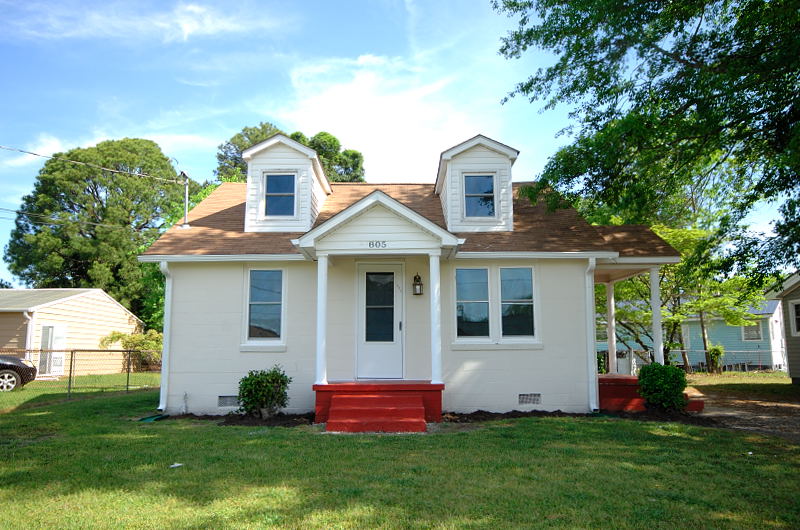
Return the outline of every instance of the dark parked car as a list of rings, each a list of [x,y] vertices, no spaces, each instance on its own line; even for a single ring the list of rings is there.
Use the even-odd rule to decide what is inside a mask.
[[[7,391],[11,391],[22,387],[22,386],[35,379],[37,371],[34,365],[30,361],[11,356],[0,355],[0,392]]]

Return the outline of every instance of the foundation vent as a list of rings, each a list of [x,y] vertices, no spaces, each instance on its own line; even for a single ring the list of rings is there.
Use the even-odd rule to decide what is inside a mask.
[[[231,396],[218,396],[218,407],[235,407],[239,406],[238,396],[235,395]]]
[[[518,403],[521,405],[536,405],[541,404],[541,393],[526,393],[518,395]]]

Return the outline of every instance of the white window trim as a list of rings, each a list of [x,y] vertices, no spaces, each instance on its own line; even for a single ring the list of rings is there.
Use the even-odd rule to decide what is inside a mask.
[[[741,338],[743,342],[759,342],[764,340],[763,328],[761,324],[761,320],[758,320],[754,326],[758,327],[759,334],[759,338],[755,339],[750,339],[746,338],[745,333],[745,327],[751,327],[753,326],[740,326],[741,330]]]
[[[800,313],[800,301],[794,300],[788,302],[789,304],[790,328],[791,334],[794,338],[800,336],[800,329],[798,329],[797,320],[798,316]]]
[[[452,294],[450,302],[453,312],[453,338],[451,349],[460,350],[542,349],[540,314],[540,295],[535,266],[527,264],[519,265],[492,265],[463,267],[459,266],[454,266],[451,281],[451,288]],[[489,304],[489,337],[458,337],[457,321],[458,317],[456,308],[457,300],[456,269],[484,269],[488,271]],[[531,271],[533,291],[533,314],[534,336],[502,336],[502,307],[500,277],[500,270],[507,268],[527,268]]]
[[[249,266],[244,269],[244,279],[243,304],[240,352],[286,352],[286,320],[288,300],[287,294],[288,276],[286,268],[280,267]],[[281,321],[280,338],[249,338],[249,327],[250,283],[251,271],[281,271]]]
[[[497,221],[501,219],[500,212],[501,207],[498,189],[498,171],[462,171],[460,181],[461,222],[466,223],[483,224],[489,221]],[[466,216],[466,190],[465,181],[467,176],[491,176],[493,180],[494,216]]]
[[[298,206],[299,186],[298,171],[290,169],[277,169],[273,170],[262,170],[259,187],[259,199],[258,220],[274,220],[291,221],[300,219]],[[286,215],[266,215],[267,175],[291,175],[294,179],[294,201],[293,208],[294,214],[290,216]]]

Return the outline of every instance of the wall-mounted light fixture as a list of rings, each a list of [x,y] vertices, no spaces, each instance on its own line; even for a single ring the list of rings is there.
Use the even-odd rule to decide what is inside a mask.
[[[422,295],[423,293],[423,283],[419,274],[418,273],[414,276],[412,285],[413,287],[413,294],[416,295]]]

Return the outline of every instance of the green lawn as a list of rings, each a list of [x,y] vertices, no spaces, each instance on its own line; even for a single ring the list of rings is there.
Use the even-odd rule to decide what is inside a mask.
[[[66,377],[62,377],[58,380],[42,381],[34,381],[13,392],[0,392],[0,413],[9,411],[19,407],[39,406],[63,401],[68,399],[68,381]],[[109,392],[125,391],[128,375],[124,373],[112,374],[75,376],[73,380],[71,392],[71,399],[79,399],[92,397]],[[137,390],[149,388],[157,388],[160,384],[160,373],[155,372],[130,373],[130,390]]]
[[[16,528],[292,527],[349,528],[382,527],[438,528],[567,527],[646,528],[728,527],[733,528],[800,528],[800,514],[796,503],[800,489],[800,448],[780,439],[676,424],[647,423],[607,418],[529,418],[486,423],[474,430],[460,430],[463,426],[447,425],[438,433],[423,435],[327,435],[312,427],[295,428],[221,427],[209,421],[175,420],[141,424],[134,419],[154,413],[158,393],[138,392],[15,410],[0,416],[0,506],[13,506],[14,517],[4,517],[1,527]]]
[[[727,394],[733,397],[749,397],[757,399],[788,401],[800,401],[800,386],[791,384],[791,380],[785,372],[725,372],[721,374],[709,374],[703,373],[689,374],[687,378],[688,384],[703,392],[707,391]]]

